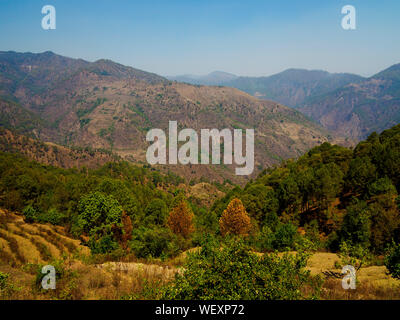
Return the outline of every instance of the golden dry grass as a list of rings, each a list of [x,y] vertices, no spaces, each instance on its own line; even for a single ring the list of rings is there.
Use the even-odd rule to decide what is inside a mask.
[[[6,254],[0,255],[0,264],[17,263],[21,264],[28,263],[39,263],[48,262],[54,259],[58,259],[63,256],[71,256],[77,251],[85,255],[89,255],[89,249],[81,245],[79,240],[72,239],[66,236],[63,228],[45,225],[24,223],[23,219],[19,216],[7,211],[0,209],[0,247]],[[5,260],[7,254],[10,261]]]
[[[356,300],[369,299],[400,299],[400,282],[389,275],[385,266],[369,266],[362,268],[356,272],[357,283],[355,290],[344,290],[342,287],[341,278],[337,279],[325,277],[325,281],[322,290],[322,299],[345,299]],[[337,273],[341,273],[340,269],[335,268],[335,261],[340,263],[340,259],[336,254],[330,253],[324,253],[316,253],[309,259],[307,268],[315,275],[320,274],[325,271],[333,271]]]

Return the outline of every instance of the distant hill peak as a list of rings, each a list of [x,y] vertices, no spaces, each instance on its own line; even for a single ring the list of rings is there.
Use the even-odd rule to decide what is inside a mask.
[[[184,82],[197,85],[218,85],[222,84],[226,82],[233,81],[239,77],[234,74],[222,71],[214,71],[210,73],[205,75],[194,75],[190,74],[174,76],[166,77],[171,80],[180,82]]]
[[[371,77],[371,78],[376,79],[393,80],[400,81],[400,63],[393,65],[386,69],[382,71]]]

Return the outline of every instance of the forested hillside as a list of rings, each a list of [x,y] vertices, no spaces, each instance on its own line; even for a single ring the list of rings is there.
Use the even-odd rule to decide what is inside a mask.
[[[183,268],[172,281],[170,275],[161,282],[154,281],[149,288],[142,284],[138,292],[122,297],[128,299],[147,298],[178,299],[188,297],[194,299],[307,299],[320,297],[321,285],[325,286],[325,297],[339,297],[328,277],[338,271],[326,271],[313,265],[324,265],[333,270],[350,263],[359,269],[365,267],[377,277],[385,277],[387,283],[392,283],[387,271],[395,278],[400,276],[397,271],[400,264],[400,198],[398,194],[400,186],[400,125],[379,134],[373,133],[368,139],[358,144],[354,150],[326,143],[312,149],[298,159],[285,161],[281,165],[266,170],[243,188],[237,186],[232,189],[227,185],[216,185],[223,197],[219,196],[210,209],[187,191],[182,179],[172,174],[165,175],[152,168],[134,166],[126,162],[109,163],[97,169],[63,169],[32,162],[16,154],[0,153],[0,207],[21,215],[26,224],[35,224],[34,230],[40,230],[40,224],[62,226],[66,233],[90,249],[92,262],[117,261],[139,261],[165,263]],[[7,215],[0,227],[2,242],[15,247],[15,234],[12,216]],[[355,293],[362,297],[380,298],[382,283],[372,290]],[[1,258],[24,266],[22,257],[9,255]],[[278,255],[273,251],[298,251],[296,255]],[[307,262],[311,254],[319,251],[312,262]],[[19,222],[15,228],[28,228]],[[254,271],[258,276],[256,283],[253,276]],[[277,282],[270,282],[274,278],[282,279]],[[328,257],[331,264],[322,261]]]
[[[288,245],[294,248],[298,227],[312,241],[312,245],[337,251],[343,242],[353,246],[359,246],[376,253],[382,253],[392,241],[399,242],[400,230],[400,217],[399,213],[400,199],[398,195],[400,188],[400,125],[385,131],[380,135],[373,133],[367,140],[360,143],[352,150],[326,143],[312,149],[296,161],[287,161],[280,166],[266,171],[242,190],[238,188],[232,191],[223,199],[214,203],[213,212],[218,216],[234,196],[241,199],[253,221],[260,238],[254,242],[262,250],[278,249]]]
[[[288,160],[280,166],[266,170],[255,180],[249,183],[243,188],[226,189],[227,195],[214,203],[210,210],[200,208],[193,204],[181,210],[194,210],[197,226],[194,230],[220,235],[219,219],[231,200],[237,198],[241,200],[251,220],[251,227],[248,231],[255,246],[261,250],[281,249],[288,246],[294,248],[299,234],[304,233],[314,245],[337,251],[343,241],[353,245],[359,245],[380,254],[392,240],[397,241],[400,234],[399,200],[398,193],[400,186],[400,125],[380,134],[372,134],[367,140],[360,143],[354,150],[326,143],[312,149],[297,160]],[[19,156],[3,153],[1,157],[0,205],[7,209],[24,213],[28,219],[65,225],[77,237],[83,235],[98,241],[107,239],[107,245],[99,251],[107,252],[119,247],[114,227],[124,229],[123,216],[128,217],[133,229],[133,234],[139,237],[148,232],[166,242],[171,238],[167,225],[168,212],[185,199],[182,187],[177,188],[182,179],[172,174],[167,175],[141,167],[133,166],[125,162],[110,163],[98,169],[68,170],[45,166],[30,162]],[[166,252],[169,245],[148,253],[156,256]],[[99,218],[95,223],[92,214]],[[133,248],[138,244],[132,241]]]

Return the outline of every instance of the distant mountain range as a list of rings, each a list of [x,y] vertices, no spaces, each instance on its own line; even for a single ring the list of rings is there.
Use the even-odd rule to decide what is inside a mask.
[[[197,75],[189,75],[191,74],[185,75],[172,77],[166,77],[170,80],[192,84],[197,85],[218,85],[230,82],[239,78],[239,77],[233,74],[220,71],[215,71],[211,73],[206,75],[201,76]]]
[[[111,151],[128,160],[145,163],[145,155],[148,145],[145,139],[147,131],[152,128],[160,128],[167,131],[169,121],[177,120],[179,128],[192,128],[199,132],[202,128],[244,128],[254,128],[256,133],[255,142],[255,175],[263,168],[275,164],[284,159],[297,156],[314,146],[328,140],[332,140],[336,137],[297,111],[275,102],[257,99],[248,94],[233,88],[210,86],[196,86],[174,82],[157,75],[122,65],[109,60],[100,60],[93,62],[68,58],[48,52],[38,54],[9,52],[0,52],[0,126],[41,140],[69,146],[89,147]],[[202,165],[188,166],[165,166],[164,170],[172,170],[189,179],[203,177],[219,181],[228,178],[235,182],[243,182],[234,173],[235,166],[206,166]],[[230,78],[228,76],[216,73],[214,79]]]
[[[292,69],[267,77],[239,77],[229,74],[231,79],[219,81],[211,76],[215,73],[202,77],[175,77],[174,80],[197,84],[210,84],[208,78],[214,79],[213,85],[233,87],[248,93],[258,98],[273,100],[297,109],[321,124],[329,130],[355,140],[363,139],[374,131],[380,132],[395,125],[400,122],[400,64],[391,67],[369,78],[365,78],[357,75],[345,73],[329,73],[325,71],[315,70]]]

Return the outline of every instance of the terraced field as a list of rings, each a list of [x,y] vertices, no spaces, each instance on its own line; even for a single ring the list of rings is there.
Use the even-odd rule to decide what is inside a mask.
[[[23,265],[27,263],[45,263],[66,256],[70,256],[75,253],[88,254],[90,249],[81,245],[79,240],[75,240],[67,237],[63,228],[59,227],[37,224],[28,224],[23,221],[22,217],[7,211],[0,209],[0,264],[8,264],[12,266],[16,266]]]

